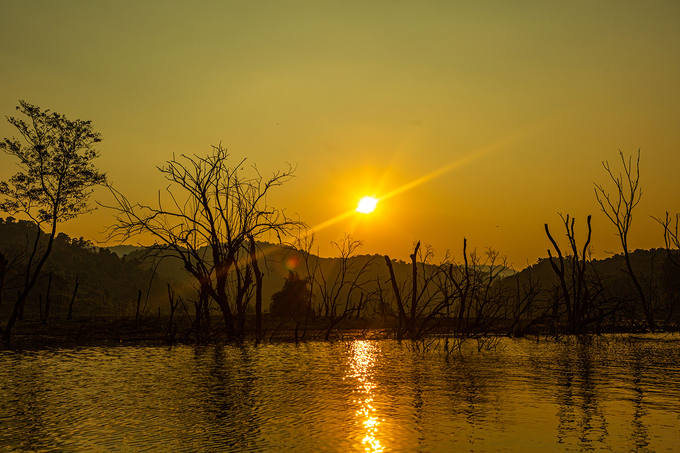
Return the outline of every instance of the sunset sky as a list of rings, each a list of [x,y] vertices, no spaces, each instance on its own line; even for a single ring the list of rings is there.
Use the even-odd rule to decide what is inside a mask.
[[[542,227],[547,221],[564,246],[558,212],[576,216],[579,238],[585,237],[585,216],[593,214],[593,244],[596,258],[620,251],[614,229],[600,211],[594,195],[594,181],[613,189],[601,161],[608,160],[617,171],[621,168],[618,151],[631,155],[641,149],[642,200],[637,208],[630,239],[632,249],[663,246],[662,229],[651,217],[680,210],[680,3],[676,1],[478,1],[472,2],[324,1],[0,1],[0,115],[15,116],[19,99],[76,118],[91,120],[104,139],[97,165],[129,199],[152,203],[165,183],[155,168],[176,154],[206,154],[221,141],[236,163],[245,157],[266,176],[290,163],[297,167],[296,178],[273,193],[269,203],[299,217],[312,227],[328,223],[316,235],[322,256],[333,253],[329,243],[347,233],[365,242],[361,253],[389,254],[393,258],[407,259],[415,239],[434,246],[438,262],[448,249],[460,260],[463,237],[480,251],[490,246],[502,253],[518,270],[546,255],[549,244]],[[100,209],[61,226],[68,235],[102,241],[104,227],[114,222],[111,211]],[[349,213],[365,195],[384,197],[371,214]],[[16,172],[13,157],[0,154],[0,181]],[[0,125],[0,139],[17,133],[4,119]],[[92,199],[111,203],[107,190],[98,188]]]

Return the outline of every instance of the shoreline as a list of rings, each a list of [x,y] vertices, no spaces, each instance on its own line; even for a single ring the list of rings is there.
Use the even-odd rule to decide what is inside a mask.
[[[107,345],[166,345],[181,344],[188,345],[274,343],[297,343],[315,341],[345,341],[357,339],[374,340],[396,338],[396,319],[346,319],[339,322],[328,331],[330,320],[323,318],[308,321],[305,328],[305,320],[282,319],[264,315],[260,340],[255,337],[254,319],[247,319],[245,337],[240,341],[228,341],[220,317],[215,315],[211,319],[212,329],[197,333],[195,327],[186,319],[174,321],[172,335],[168,316],[140,318],[137,322],[133,319],[101,316],[54,322],[45,324],[35,320],[28,320],[17,324],[12,340],[9,345],[0,345],[0,350],[37,350],[50,348]],[[476,339],[486,337],[533,338],[556,338],[594,336],[613,334],[649,334],[642,324],[625,328],[619,327],[578,334],[555,333],[545,329],[538,329],[521,336],[513,336],[507,329],[497,328],[481,332],[456,332],[442,319],[422,341],[451,338],[466,339]],[[677,333],[679,329],[664,329],[653,333]]]

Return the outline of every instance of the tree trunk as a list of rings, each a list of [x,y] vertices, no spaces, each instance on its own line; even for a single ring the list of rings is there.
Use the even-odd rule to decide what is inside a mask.
[[[4,281],[5,275],[7,270],[8,262],[4,255],[0,252],[0,306],[1,308],[2,300],[2,296],[4,285]]]
[[[51,302],[50,293],[53,273],[51,272],[50,272],[48,281],[48,285],[46,297],[45,302],[45,310],[43,320],[43,324],[47,324],[49,315]]]
[[[67,320],[71,320],[72,316],[73,305],[75,300],[78,288],[79,286],[78,275],[77,273],[76,277],[74,289],[70,303],[67,318]]]
[[[411,309],[410,320],[408,326],[409,332],[412,338],[415,333],[415,328],[417,313],[417,301],[418,297],[417,292],[417,253],[420,246],[420,240],[415,246],[413,254],[410,256],[412,260],[412,294]]]
[[[465,287],[464,292],[460,286],[461,285],[456,285],[460,295],[460,304],[457,322],[457,331],[460,333],[463,329],[463,321],[465,318],[465,311],[467,307],[466,305],[468,301],[467,298],[471,284],[470,280],[469,267],[466,250],[467,244],[466,238],[464,238],[463,243],[464,273],[465,271]],[[450,273],[452,281],[454,281],[452,272],[452,268],[450,268]]]
[[[44,318],[43,309],[42,298],[42,294],[40,294],[38,295],[38,299],[39,305],[38,303],[39,313],[39,317],[42,325],[46,323]]]
[[[142,291],[140,288],[138,291],[138,297],[136,305],[135,318],[135,330],[137,330],[138,326],[139,317]]]
[[[47,259],[50,254],[56,232],[56,220],[52,224],[52,229],[48,240],[48,244],[46,249],[33,272],[30,271],[31,263],[37,251],[40,237],[42,233],[38,225],[38,231],[31,255],[28,262],[27,267],[26,278],[23,290],[19,294],[15,303],[11,314],[3,333],[3,343],[9,344],[11,340],[11,331],[16,322],[19,318],[23,319],[23,309],[30,291],[32,290]]]
[[[199,299],[194,301],[195,314],[194,323],[194,328],[196,336],[196,343],[200,344],[202,340],[203,327],[202,326],[204,322],[203,311],[204,302],[203,301],[202,295],[199,294]]]
[[[236,298],[237,318],[237,336],[239,341],[243,341],[245,334],[245,316],[248,303],[249,302],[248,291],[253,282],[251,270],[251,266],[248,264],[245,269],[243,278],[238,267],[236,268],[237,276],[239,286],[237,292]]]
[[[384,256],[390,275],[390,279],[397,304],[399,310],[398,315],[397,341],[403,339],[403,324],[406,319],[406,315],[403,304],[397,281],[394,273],[392,265],[391,260],[388,255]]]
[[[170,308],[169,324],[168,335],[168,341],[171,345],[174,344],[175,333],[174,322],[174,313],[176,309],[179,304],[179,300],[175,303],[175,295],[169,283],[167,285],[169,298]]]
[[[253,236],[249,236],[251,260],[256,283],[256,293],[255,310],[256,314],[255,325],[255,333],[256,341],[261,341],[262,323],[262,298],[263,274],[260,270],[258,264],[256,248],[255,242]]]
[[[202,296],[202,309],[204,320],[204,330],[207,336],[211,331],[211,321],[210,300],[209,296],[206,294]]]
[[[626,247],[624,251],[624,256],[629,275],[640,297],[646,321],[649,328],[653,333],[656,329],[656,325],[653,314],[653,311],[650,305],[650,301],[648,301],[642,288],[638,280],[633,271],[628,252]]]

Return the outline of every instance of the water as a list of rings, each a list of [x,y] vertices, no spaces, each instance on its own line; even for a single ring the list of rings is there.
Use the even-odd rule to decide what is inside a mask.
[[[0,451],[129,451],[420,452],[568,452],[628,451],[651,452],[680,451],[680,335],[639,337],[607,337],[590,342],[566,341],[556,343],[504,339],[495,350],[477,350],[475,342],[463,345],[462,352],[448,355],[441,350],[423,352],[392,340],[226,347],[91,347],[34,351],[0,351]]]

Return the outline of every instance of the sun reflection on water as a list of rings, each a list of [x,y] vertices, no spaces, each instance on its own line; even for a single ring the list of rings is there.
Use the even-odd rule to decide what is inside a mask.
[[[352,343],[349,359],[349,368],[346,378],[356,379],[358,386],[353,392],[359,396],[351,402],[358,406],[356,411],[357,423],[363,425],[363,437],[361,442],[366,452],[375,453],[380,453],[384,451],[384,447],[379,439],[379,427],[381,423],[373,406],[374,398],[374,390],[377,386],[373,381],[373,370],[378,352],[378,348],[370,342],[357,340]]]

